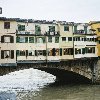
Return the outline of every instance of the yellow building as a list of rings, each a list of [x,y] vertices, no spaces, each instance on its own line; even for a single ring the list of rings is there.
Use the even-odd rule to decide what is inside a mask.
[[[90,24],[91,24],[91,28],[94,30],[97,35],[98,43],[97,41],[98,54],[99,58],[100,56],[100,21],[91,21]]]

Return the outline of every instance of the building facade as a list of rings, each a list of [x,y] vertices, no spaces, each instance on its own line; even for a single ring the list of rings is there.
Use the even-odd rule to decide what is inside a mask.
[[[16,32],[17,24],[15,19],[5,18],[0,18],[0,42],[1,40],[0,47],[0,65],[3,66],[15,66],[16,64]]]
[[[37,20],[30,19],[10,18],[0,18],[0,42],[1,40],[0,47],[0,66],[17,66],[17,63],[48,63],[65,61],[77,59],[87,58],[98,57],[97,52],[98,52],[96,39],[97,37],[94,30],[91,28],[90,24],[82,23],[78,23],[62,21],[55,21]]]
[[[97,42],[98,54],[97,52],[99,59],[100,57],[100,21],[92,21],[90,22],[91,26],[91,27],[95,32],[97,36]]]
[[[91,31],[91,26],[89,24],[85,23],[74,23],[74,28],[73,26],[74,30],[73,28],[74,36],[73,35],[74,39],[74,52],[75,50],[74,54],[74,58],[86,58],[97,57],[97,50],[98,52],[97,47],[97,40],[96,42],[97,37],[94,31],[92,29]]]

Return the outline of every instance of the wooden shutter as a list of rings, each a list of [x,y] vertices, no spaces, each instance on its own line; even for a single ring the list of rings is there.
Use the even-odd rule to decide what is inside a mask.
[[[14,37],[12,35],[10,38],[10,43],[14,43]]]
[[[55,48],[53,48],[52,51],[52,55],[55,56]]]
[[[28,56],[28,50],[26,50],[26,56]]]
[[[1,43],[4,43],[4,36],[1,36]]]
[[[46,56],[46,50],[43,50],[43,56]]]
[[[60,48],[60,56],[62,56],[62,48]]]
[[[4,52],[5,51],[1,50],[1,59],[4,59]]]
[[[37,56],[37,50],[35,50],[35,56]]]
[[[11,59],[14,59],[14,50],[11,50]]]

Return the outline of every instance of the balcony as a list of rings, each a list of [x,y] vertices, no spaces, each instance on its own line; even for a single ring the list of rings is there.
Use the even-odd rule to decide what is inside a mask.
[[[86,34],[85,30],[80,29],[82,30],[77,30],[73,33],[76,34]]]
[[[50,36],[60,36],[60,32],[58,31],[52,31],[54,32],[47,31],[45,34],[45,35]]]
[[[16,34],[21,34],[19,35],[23,34],[21,35],[26,34],[34,34],[34,32],[32,31],[17,31]]]

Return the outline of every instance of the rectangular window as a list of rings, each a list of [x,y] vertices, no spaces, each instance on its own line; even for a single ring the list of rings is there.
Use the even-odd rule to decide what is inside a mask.
[[[10,58],[10,51],[4,51],[4,58]]]
[[[86,53],[95,53],[95,47],[86,47]]]
[[[77,48],[75,48],[75,54],[81,54],[81,49]]]
[[[35,51],[33,50],[28,50],[28,56],[35,56]]]
[[[59,37],[55,37],[55,43],[59,43]]]
[[[16,43],[28,43],[28,37],[16,37]]]
[[[1,36],[1,43],[14,43],[14,37],[13,36],[9,36],[5,35],[7,36]]]
[[[7,59],[5,58],[9,59],[7,58],[13,59],[14,57],[14,50],[1,50],[1,59]]]
[[[48,37],[48,42],[52,43],[52,37]]]
[[[4,29],[10,29],[10,22],[4,22]]]
[[[77,30],[78,35],[79,34],[83,34],[84,32],[84,30]]]
[[[39,25],[35,25],[35,33],[36,35],[40,35],[41,33],[41,27]]]
[[[4,41],[7,43],[10,43],[10,37],[4,37]]]
[[[55,32],[55,26],[49,26],[49,32]]]
[[[36,37],[36,42],[39,43],[45,43],[45,37]]]
[[[99,45],[100,44],[100,40],[98,40]]]
[[[72,37],[68,37],[68,41],[72,41]]]
[[[96,28],[98,29],[98,32],[100,32],[100,28]]]
[[[64,48],[63,50],[63,54],[66,55],[73,55],[73,48]]]
[[[25,25],[18,25],[18,31],[25,31]]]
[[[55,50],[56,52],[56,49],[54,48],[50,49],[48,49],[48,56],[55,56],[56,54]]]
[[[19,53],[20,51],[20,56],[25,56],[26,52],[25,50],[20,50]]]
[[[62,41],[66,41],[66,37],[62,37]]]
[[[37,51],[38,55],[39,56],[43,55],[43,50],[39,50]]]
[[[55,56],[59,56],[59,49],[55,49]]]
[[[29,37],[29,43],[34,43],[34,37]]]
[[[69,26],[64,26],[64,31],[69,31]]]

